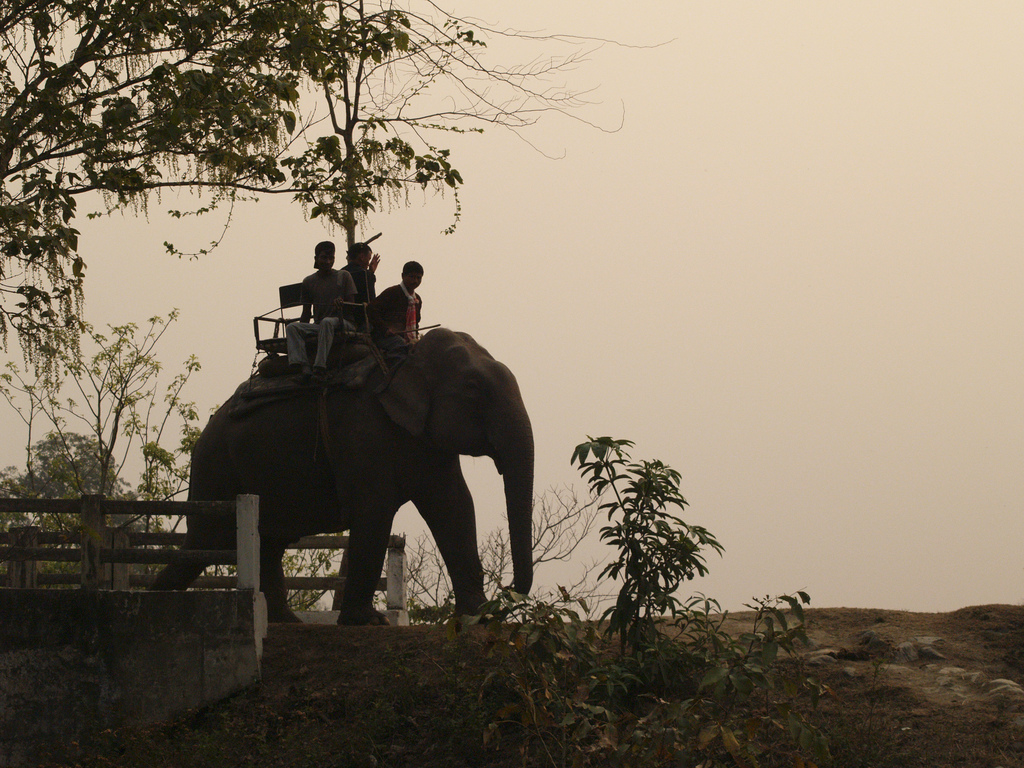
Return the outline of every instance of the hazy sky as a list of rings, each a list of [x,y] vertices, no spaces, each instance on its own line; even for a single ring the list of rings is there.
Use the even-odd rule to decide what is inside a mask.
[[[632,439],[635,458],[659,458],[681,471],[690,521],[709,527],[727,549],[696,588],[737,609],[750,597],[805,588],[816,606],[856,606],[929,611],[1024,599],[1024,143],[1024,6],[1018,2],[764,2],[502,3],[473,1],[472,12],[506,27],[608,38],[649,49],[604,46],[568,81],[600,102],[580,115],[618,132],[608,133],[553,115],[525,136],[554,160],[500,130],[453,141],[454,158],[465,179],[462,224],[446,238],[452,201],[412,195],[410,207],[374,217],[365,232],[381,231],[379,285],[394,284],[406,259],[424,263],[424,320],[468,332],[517,373],[537,438],[537,488],[580,482],[568,463],[573,447],[589,434]],[[195,352],[203,364],[190,393],[207,412],[248,375],[253,358],[251,317],[275,306],[277,287],[312,272],[313,245],[330,234],[282,199],[239,210],[220,249],[196,262],[165,256],[163,240],[186,241],[163,217],[82,222],[89,319],[97,324],[138,320],[179,307],[183,314],[159,355],[168,366]],[[489,460],[464,460],[483,532],[500,523],[500,479]],[[420,530],[414,511],[401,511],[395,532]],[[18,440],[5,446],[2,464],[19,462]]]

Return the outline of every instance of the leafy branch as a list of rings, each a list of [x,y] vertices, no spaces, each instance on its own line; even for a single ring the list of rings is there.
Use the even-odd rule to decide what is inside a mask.
[[[660,461],[631,462],[626,451],[633,443],[602,436],[577,446],[572,458],[595,496],[610,495],[611,499],[601,504],[599,509],[607,513],[609,524],[601,529],[601,540],[615,548],[619,556],[605,567],[600,576],[622,580],[616,602],[601,617],[609,621],[608,632],[619,634],[623,649],[627,644],[636,648],[654,641],[662,615],[675,615],[682,604],[676,592],[687,581],[708,572],[702,549],[709,548],[721,553],[723,548],[705,528],[685,523],[672,510],[682,511],[687,503],[679,490],[680,474]]]

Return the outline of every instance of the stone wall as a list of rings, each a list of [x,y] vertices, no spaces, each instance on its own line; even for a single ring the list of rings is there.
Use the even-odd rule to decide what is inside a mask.
[[[254,601],[253,591],[123,592],[108,591],[0,589],[0,766],[30,763],[51,745],[75,741],[91,731],[169,719],[186,710],[214,702],[258,681],[265,624],[261,595]]]

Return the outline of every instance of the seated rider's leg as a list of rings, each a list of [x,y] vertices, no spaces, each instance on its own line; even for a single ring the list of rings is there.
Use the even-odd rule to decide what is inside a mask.
[[[378,347],[382,352],[386,361],[389,365],[393,365],[405,359],[408,355],[411,348],[402,335],[395,334],[385,335],[380,335],[376,341]]]
[[[318,330],[317,324],[294,322],[286,325],[286,343],[289,364],[301,365],[304,371],[308,371],[309,363],[305,341],[306,337]]]
[[[327,357],[333,342],[335,331],[341,321],[339,317],[325,317],[319,325],[317,350],[314,365],[314,369],[325,369]]]

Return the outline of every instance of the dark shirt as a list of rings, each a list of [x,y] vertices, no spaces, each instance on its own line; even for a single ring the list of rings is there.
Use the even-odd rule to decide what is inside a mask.
[[[370,270],[351,262],[342,269],[352,274],[356,288],[356,296],[355,301],[359,303],[367,303],[373,300],[376,296],[375,286],[376,278],[375,274]]]
[[[395,285],[384,290],[370,305],[368,309],[369,318],[375,331],[395,333],[400,333],[404,332],[409,301],[401,285]],[[422,299],[416,293],[416,319],[418,325],[421,319],[422,305]]]

